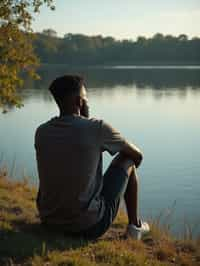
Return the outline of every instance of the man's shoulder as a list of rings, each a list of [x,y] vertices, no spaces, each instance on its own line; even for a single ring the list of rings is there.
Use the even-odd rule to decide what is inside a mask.
[[[81,117],[81,119],[85,128],[97,129],[100,133],[103,136],[112,135],[116,135],[114,136],[120,135],[120,134],[119,130],[114,127],[108,122],[103,119],[95,118],[96,117],[88,118]]]
[[[56,119],[56,117],[54,117],[50,119],[38,125],[38,126],[35,131],[35,138],[44,131],[51,125],[52,121]]]
[[[40,133],[38,132],[42,131],[42,129],[44,129],[47,125],[49,122],[50,121],[45,121],[47,122],[44,122],[39,125],[38,126],[35,131],[35,134]]]
[[[92,117],[88,118],[87,117],[79,116],[77,120],[78,125],[80,122],[81,126],[91,128],[98,128],[100,131],[104,130],[113,131],[113,132],[117,131],[110,123],[101,118]]]
[[[102,123],[102,119],[100,119],[93,117],[88,118],[86,117],[80,116],[80,119],[85,123],[97,125],[100,125]]]

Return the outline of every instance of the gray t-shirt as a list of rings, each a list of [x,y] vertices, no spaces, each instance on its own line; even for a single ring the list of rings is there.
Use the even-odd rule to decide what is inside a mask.
[[[35,135],[35,143],[36,155],[39,177],[39,188],[37,200],[37,205],[41,220],[50,224],[64,224],[70,231],[74,232],[86,229],[96,223],[102,218],[105,208],[105,204],[100,194],[103,185],[102,164],[102,152],[107,151],[112,155],[122,150],[124,146],[127,142],[118,131],[113,128],[107,123],[102,120],[91,118],[87,118],[77,115],[67,115],[60,117],[54,117],[37,128]]]

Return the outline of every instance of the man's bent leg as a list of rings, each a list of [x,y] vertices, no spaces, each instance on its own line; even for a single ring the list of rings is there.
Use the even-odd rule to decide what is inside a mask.
[[[119,154],[112,160],[112,162],[111,163],[104,174],[104,178],[102,191],[101,193],[106,200],[107,202],[112,201],[121,197],[125,193],[128,182],[129,176],[131,175],[132,171],[133,161],[124,157],[123,155]]]
[[[129,180],[126,189],[124,196],[129,222],[129,224],[134,224],[139,227],[138,214],[138,177],[136,172],[136,168],[133,161],[122,154],[118,154],[113,160],[111,164],[112,165],[120,166],[122,168],[126,171],[128,176],[129,176]]]
[[[100,236],[105,233],[112,223],[117,214],[119,206],[120,200],[126,193],[129,197],[129,202],[127,205],[127,210],[129,219],[129,223],[133,223],[133,221],[137,221],[137,193],[133,196],[134,190],[130,187],[135,184],[134,179],[135,175],[131,173],[133,173],[134,162],[122,154],[119,153],[113,160],[104,175],[104,181],[103,188],[101,194],[105,201],[106,207],[104,215],[102,219],[96,224],[90,228],[82,232],[76,234],[85,238],[94,239]],[[128,182],[131,177],[132,181]]]

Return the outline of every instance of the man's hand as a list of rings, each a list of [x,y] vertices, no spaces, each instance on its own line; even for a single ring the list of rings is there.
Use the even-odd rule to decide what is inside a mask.
[[[82,108],[80,110],[80,115],[85,116],[83,117],[89,118],[89,107],[88,102],[84,99],[82,99],[83,103]]]

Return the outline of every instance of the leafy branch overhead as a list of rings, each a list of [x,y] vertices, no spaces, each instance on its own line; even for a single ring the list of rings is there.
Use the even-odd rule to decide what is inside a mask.
[[[17,92],[20,87],[22,87],[23,83],[22,73],[27,72],[32,78],[39,78],[35,71],[39,63],[39,61],[35,55],[32,44],[33,36],[31,26],[33,18],[31,14],[40,12],[40,7],[45,3],[50,9],[54,10],[53,0],[33,0],[29,1],[23,0],[1,0],[0,3],[0,106],[6,107],[4,106],[14,105],[19,107],[21,104],[20,97]]]

